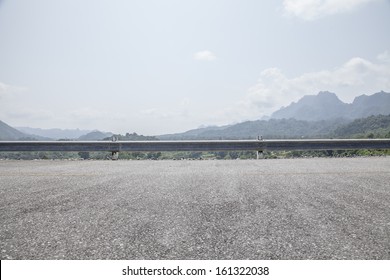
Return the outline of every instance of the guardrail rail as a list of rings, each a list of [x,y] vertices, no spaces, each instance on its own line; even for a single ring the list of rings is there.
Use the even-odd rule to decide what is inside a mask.
[[[204,140],[182,141],[0,141],[0,152],[31,151],[69,151],[78,152],[107,151],[112,153],[113,159],[118,157],[118,153],[122,151],[133,152],[181,151],[257,151],[257,157],[260,158],[265,150],[275,151],[279,150],[346,150],[350,149],[354,150],[361,149],[390,149],[390,139],[307,139],[265,140],[262,139],[258,140]]]

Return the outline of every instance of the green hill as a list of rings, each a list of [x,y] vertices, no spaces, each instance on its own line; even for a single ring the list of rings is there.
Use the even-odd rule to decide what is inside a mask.
[[[19,131],[10,126],[5,123],[1,121],[0,122],[0,140],[18,140],[26,138],[30,138],[30,136]]]
[[[112,137],[110,136],[114,135],[110,132],[93,131],[79,137],[78,140],[83,141],[102,140],[108,137]]]
[[[340,138],[359,138],[363,137],[382,138],[390,138],[390,115],[375,115],[377,116],[372,116],[365,118],[357,119],[347,124],[339,126],[338,128],[334,130],[334,136]]]

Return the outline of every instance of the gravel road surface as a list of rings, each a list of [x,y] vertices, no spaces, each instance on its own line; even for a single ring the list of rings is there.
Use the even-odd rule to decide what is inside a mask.
[[[0,259],[353,259],[390,259],[390,158],[382,157],[365,158],[258,160],[182,161],[0,161]]]

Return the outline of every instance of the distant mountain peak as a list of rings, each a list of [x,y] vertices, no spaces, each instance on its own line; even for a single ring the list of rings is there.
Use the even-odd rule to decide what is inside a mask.
[[[321,91],[316,95],[321,96],[327,95],[330,96],[336,96],[337,98],[337,95],[335,93],[327,91]]]
[[[321,91],[316,95],[306,95],[301,98],[302,100],[303,98],[316,99],[320,100],[327,99],[340,100],[335,93],[327,91]]]
[[[336,94],[332,92],[326,91],[320,91],[317,95],[318,98],[324,98],[335,99],[340,100]]]
[[[343,102],[338,98],[336,94],[328,91],[321,91],[316,95],[306,95],[304,96],[296,102],[292,102],[289,106],[280,108],[287,108],[291,106],[298,106],[295,104],[300,104],[304,103],[310,105],[314,103],[319,103],[328,102],[326,103],[332,102],[342,104]]]
[[[290,118],[294,118],[298,120],[311,120],[315,121],[319,120],[332,118],[336,118],[340,117],[339,111],[344,110],[347,105],[340,100],[335,93],[327,91],[322,91],[315,95],[306,95],[297,102],[292,102],[288,107],[283,107],[271,115],[271,118],[280,119],[284,118],[288,119]]]

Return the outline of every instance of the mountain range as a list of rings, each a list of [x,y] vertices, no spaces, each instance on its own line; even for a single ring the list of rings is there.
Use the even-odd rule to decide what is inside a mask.
[[[390,93],[381,91],[372,95],[362,95],[355,98],[352,103],[344,103],[333,93],[324,91],[314,95],[307,95],[295,102],[274,112],[269,120],[262,120],[248,121],[232,125],[205,127],[194,129],[181,133],[161,135],[155,137],[161,140],[219,139],[254,139],[261,135],[267,138],[297,138],[306,137],[313,138],[347,136],[342,130],[363,133],[373,128],[386,134],[386,130],[390,125],[390,103]],[[14,128],[0,121],[0,140],[50,140],[66,139],[89,140],[102,140],[114,134],[107,132],[74,129],[70,130],[52,129],[45,129],[22,127]],[[357,124],[360,118],[360,123],[368,127],[363,131]],[[374,118],[368,116],[379,116]],[[348,127],[351,123],[353,127]]]
[[[345,103],[340,100],[335,93],[324,91],[325,92],[320,92],[316,95],[307,95],[301,98],[298,102],[294,102],[289,105],[278,110],[271,115],[271,119],[286,119],[293,118],[297,120],[317,121],[340,118],[349,119],[363,118],[368,116],[381,114],[384,115],[390,114],[390,94],[382,91],[369,96],[365,95],[362,95],[355,98],[352,103]]]
[[[31,135],[36,135],[50,139],[58,140],[59,139],[76,139],[93,131],[90,130],[70,129],[61,129],[57,128],[47,129],[38,128],[24,127],[14,127],[18,130],[26,134]]]
[[[248,121],[232,125],[194,129],[183,133],[170,134],[157,136],[160,140],[179,140],[202,139],[254,139],[261,135],[266,138],[293,138],[308,137],[312,138],[327,137],[333,134],[338,127],[346,125],[356,119],[368,117],[372,115],[390,115],[390,93],[382,91],[369,96],[363,95],[356,97],[353,102],[349,104],[341,101],[335,93],[324,91],[314,95],[307,95],[303,97],[298,101],[293,103],[274,112],[269,120],[264,120]]]
[[[96,130],[90,131],[92,130],[68,129],[47,129],[24,127],[20,127],[14,128],[4,122],[0,121],[0,140],[9,140],[13,141],[18,140],[48,140],[64,140],[62,139],[71,140],[90,141],[97,140],[101,140],[105,138],[110,137],[113,135],[111,132],[103,132]]]

